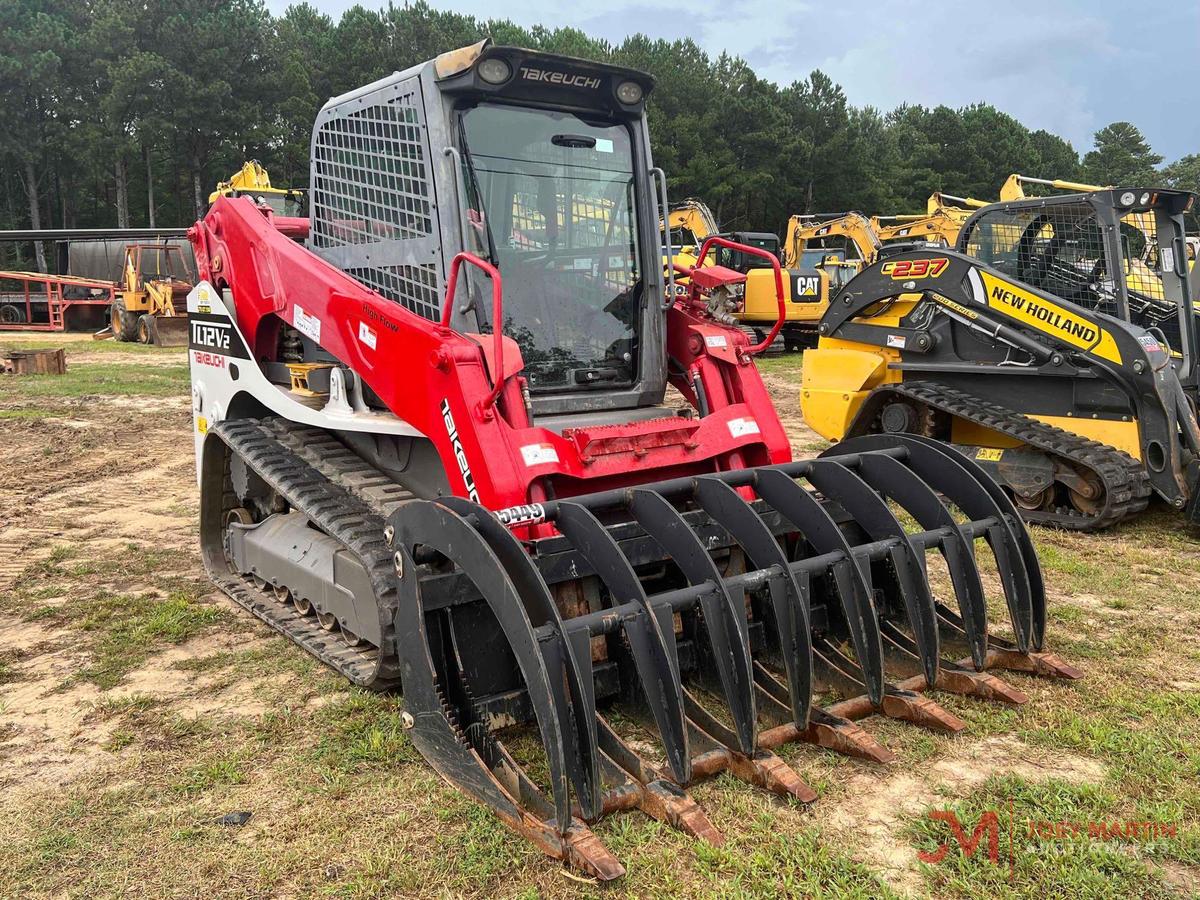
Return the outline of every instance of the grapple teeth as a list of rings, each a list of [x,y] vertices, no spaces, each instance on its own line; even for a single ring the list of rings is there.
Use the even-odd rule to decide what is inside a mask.
[[[655,538],[678,567],[689,584],[694,587],[711,586],[699,598],[704,617],[705,631],[711,647],[711,660],[717,671],[725,699],[734,719],[737,747],[744,753],[753,753],[756,740],[756,717],[745,607],[734,601],[708,551],[672,504],[653,490],[635,489],[630,492],[629,510],[639,525]]]
[[[625,869],[591,830],[577,820],[568,830],[562,843],[565,854],[559,857],[574,867],[590,874],[601,881],[612,881],[625,875]]]
[[[993,645],[989,650],[987,664],[989,668],[997,668],[1034,675],[1042,677],[1075,680],[1084,677],[1083,671],[1061,659],[1057,654],[1045,652],[1022,653],[1015,649]]]
[[[675,785],[663,780],[657,780],[645,785],[643,799],[638,808],[648,815],[714,847],[724,846],[725,837],[711,822],[700,806],[685,792]]]
[[[831,713],[825,709],[817,708],[813,712],[807,727],[798,733],[789,725],[777,727],[764,733],[761,745],[772,747],[799,740],[832,750],[842,755],[880,764],[895,761],[896,757],[894,753],[881,744],[859,725],[849,719]]]
[[[746,554],[752,568],[774,571],[768,588],[781,647],[780,651],[788,683],[788,693],[794,722],[801,725],[808,720],[812,690],[812,659],[809,586],[808,572],[798,577],[791,569],[779,543],[763,521],[732,487],[715,477],[701,477],[695,481],[694,498],[704,511],[729,532]]]
[[[868,696],[876,703],[882,700],[884,678],[881,641],[877,616],[872,597],[860,570],[853,562],[854,554],[843,532],[818,500],[783,471],[768,468],[755,471],[752,483],[757,494],[776,511],[821,554],[834,557],[819,570],[831,574]]]
[[[973,460],[937,441],[914,435],[865,435],[842,442],[826,454],[885,450],[899,446],[905,449],[905,464],[919,478],[958,507],[979,526],[979,532],[963,537],[985,537],[995,558],[1018,647],[1023,650],[1040,650],[1044,632],[1045,612],[1045,589],[1035,550],[1017,511],[1003,490]],[[970,634],[970,623],[951,615],[964,633]],[[948,611],[940,610],[944,619]]]
[[[823,459],[813,462],[808,478],[823,494],[842,506],[855,522],[874,542],[888,542],[886,554],[895,583],[914,631],[916,644],[925,674],[930,682],[936,681],[939,648],[936,613],[921,559],[906,531],[876,491],[853,471],[831,460]],[[854,554],[860,565],[869,570],[871,559],[861,549]]]
[[[506,525],[525,527],[520,508],[492,514],[467,500],[411,501],[391,516],[401,572],[429,563],[418,577],[401,577],[395,632],[416,744],[436,769],[550,854],[605,880],[624,871],[586,826],[603,816],[634,809],[717,847],[725,840],[686,789],[694,780],[722,773],[807,804],[817,795],[773,750],[788,742],[805,742],[877,764],[897,758],[855,721],[877,714],[952,735],[966,724],[920,691],[933,688],[1011,704],[1025,703],[1028,697],[986,670],[1002,668],[1068,678],[1080,672],[1038,647],[1045,607],[1040,571],[1016,512],[978,469],[947,448],[919,438],[853,439],[815,460],[686,478],[543,503],[538,516],[559,533],[522,542]],[[985,596],[973,544],[982,537],[993,547],[1017,642],[988,634]],[[546,756],[545,795],[492,731],[515,722],[536,722]],[[659,746],[643,758],[596,709],[616,699],[636,699],[634,718],[656,729]],[[945,558],[958,609],[934,599],[925,569],[926,555],[936,551]],[[846,698],[823,708],[811,702],[817,684]],[[941,646],[966,648],[962,664],[940,658]],[[907,531],[893,503],[924,529]],[[968,518],[956,521],[951,504]]]
[[[1028,702],[1028,696],[1021,691],[989,672],[979,672],[951,663],[943,663],[939,671],[938,682],[932,687],[948,692],[977,697],[1010,705],[1022,705]],[[929,687],[921,677],[920,684],[913,687],[914,690],[922,690]],[[908,686],[903,681],[900,686]]]
[[[590,511],[576,503],[564,502],[559,504],[557,526],[589,564],[607,588],[621,612],[607,611],[611,621],[614,617],[623,631],[631,651],[649,707],[655,719],[673,776],[683,784],[691,780],[690,763],[684,719],[681,684],[673,653],[666,644],[674,641],[674,632],[664,633],[634,569],[607,531]]]
[[[889,717],[909,722],[931,730],[949,733],[956,733],[966,728],[966,722],[944,709],[930,698],[913,692],[897,690],[885,694],[883,712]]]

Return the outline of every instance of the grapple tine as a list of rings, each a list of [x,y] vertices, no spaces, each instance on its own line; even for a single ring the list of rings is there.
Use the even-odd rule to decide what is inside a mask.
[[[629,510],[638,524],[658,542],[679,568],[686,580],[694,587],[712,583],[712,589],[701,595],[700,602],[704,617],[704,628],[711,646],[712,660],[717,670],[725,699],[735,722],[737,746],[745,753],[753,753],[756,740],[756,722],[749,642],[744,604],[731,598],[720,573],[707,550],[678,512],[667,500],[653,490],[635,489],[630,492]]]
[[[793,574],[778,541],[763,521],[737,492],[725,482],[709,477],[702,477],[695,480],[694,500],[711,518],[726,529],[746,554],[752,567],[765,570],[774,567],[778,573],[768,584],[785,673],[788,683],[793,721],[802,727],[807,721],[812,695],[812,655],[807,572],[801,580]]]
[[[946,536],[939,542],[939,548],[946,562],[959,607],[972,658],[982,667],[987,650],[987,610],[982,582],[970,547],[952,516],[931,488],[904,464],[887,455],[862,455],[856,470],[864,480],[878,492],[895,501],[919,523],[922,528],[931,531],[942,529]]]
[[[842,563],[830,567],[856,657],[864,675],[864,688],[874,704],[882,703],[884,679],[881,639],[876,612],[871,595],[854,560],[853,552],[842,531],[815,497],[785,473],[776,469],[765,469],[755,472],[752,484],[756,493],[794,527],[819,554],[842,553]]]
[[[759,737],[759,747],[763,750],[773,749],[788,743],[802,741],[826,748],[850,757],[881,763],[893,761],[896,757],[862,728],[849,720],[831,715],[819,706],[812,709],[807,725],[802,728],[790,721],[762,730]],[[763,670],[764,680],[759,682],[760,669],[756,667],[756,680],[762,705],[768,708],[776,706],[785,711],[789,708],[786,699],[770,686],[773,678]]]
[[[488,806],[515,828],[561,859],[571,852],[567,836],[571,823],[565,744],[576,736],[560,719],[549,675],[523,601],[505,568],[477,531],[455,511],[435,503],[406,504],[391,517],[401,570],[417,571],[412,552],[418,545],[453,555],[457,564],[485,600],[509,646],[528,692],[548,762],[553,796],[553,823],[533,824],[534,818],[500,781],[485,757],[499,745],[488,737],[485,728],[454,720],[447,705],[448,693],[459,689],[455,672],[447,671],[446,633],[439,636],[442,673],[435,664],[419,578],[399,578],[396,635],[407,709],[413,717],[412,740],[425,758],[446,779]],[[442,619],[439,631],[450,626]]]
[[[858,720],[880,711],[890,718],[912,723],[930,730],[948,733],[956,733],[966,727],[966,723],[943,708],[930,698],[894,685],[889,685],[882,704],[877,708],[873,707],[865,697],[860,696],[833,704],[826,709],[827,713],[847,719]]]
[[[953,693],[972,696],[1017,705],[1027,702],[1027,696],[997,677],[986,672],[973,670],[954,662],[942,660],[939,667],[938,679],[935,685],[930,686],[921,672],[915,646],[910,636],[891,623],[885,622],[882,626],[885,643],[885,653],[892,668],[912,677],[898,683],[898,688],[916,691],[926,690],[931,687]]]
[[[585,643],[581,648],[567,636],[557,608],[545,582],[527,554],[511,532],[480,507],[462,498],[448,497],[437,501],[467,519],[500,560],[525,604],[526,613],[537,632],[539,643],[551,677],[550,686],[560,721],[573,732],[574,739],[565,743],[568,774],[585,819],[591,820],[598,814],[600,799],[600,783],[595,721],[595,706],[590,653]]]
[[[668,649],[667,641],[674,641],[674,633],[664,634],[637,576],[627,559],[607,531],[589,510],[576,503],[559,502],[556,526],[590,564],[618,604],[635,603],[636,609],[623,617],[622,624],[648,705],[657,725],[672,774],[679,783],[688,783],[691,779],[690,763],[680,678],[674,654]]]
[[[900,594],[914,633],[927,680],[933,684],[936,680],[939,652],[939,640],[936,609],[917,551],[905,530],[879,495],[858,475],[839,463],[829,459],[813,461],[808,479],[824,495],[839,504],[874,541],[891,541],[888,555],[893,567],[896,587]]]
[[[633,790],[628,798],[617,798],[611,809],[606,803],[605,814],[630,804],[650,816],[713,846],[722,846],[725,840],[723,834],[713,825],[703,810],[689,794],[676,784],[665,779],[628,746],[602,717],[597,717],[599,743],[603,752],[602,759],[613,774],[625,777]]]
[[[736,737],[727,727],[705,710],[689,692],[685,691],[685,700],[693,746],[709,748],[693,759],[693,769],[697,776],[712,775],[725,770],[738,779],[781,796],[788,796],[805,803],[812,803],[818,795],[791,768],[768,749],[759,747],[750,753],[742,753],[733,746]]]
[[[1083,671],[1061,659],[1057,654],[1043,651],[1027,653],[993,642],[988,654],[988,666],[1042,677],[1075,680],[1083,677]]]
[[[995,558],[1018,647],[1023,652],[1041,650],[1046,616],[1045,591],[1040,565],[1030,537],[1009,497],[972,459],[932,439],[913,435],[867,435],[850,439],[839,446],[839,452],[886,449],[900,445],[906,450],[906,465],[933,488],[951,501],[974,521],[994,520],[995,524],[985,530],[984,535]]]

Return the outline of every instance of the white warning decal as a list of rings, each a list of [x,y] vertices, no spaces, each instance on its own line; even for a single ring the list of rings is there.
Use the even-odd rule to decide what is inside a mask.
[[[728,427],[731,435],[735,438],[761,433],[758,423],[754,419],[748,418],[738,418],[729,420]]]
[[[555,449],[552,445],[542,443],[522,446],[520,450],[526,466],[531,467],[551,463],[559,463],[559,458]]]
[[[303,334],[319,344],[321,340],[321,322],[318,317],[308,314],[301,306],[297,305],[294,307],[293,322],[294,327]]]
[[[376,332],[365,323],[359,323],[358,335],[360,342],[367,346],[372,350],[376,349],[377,339]]]

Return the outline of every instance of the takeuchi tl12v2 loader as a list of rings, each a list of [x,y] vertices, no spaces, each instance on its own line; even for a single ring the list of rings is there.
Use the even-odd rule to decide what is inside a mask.
[[[330,100],[314,124],[308,236],[250,197],[220,197],[190,232],[202,278],[188,299],[203,561],[211,578],[234,600],[360,686],[403,690],[410,739],[436,770],[544,851],[604,880],[624,870],[590,828],[600,818],[633,808],[713,845],[724,839],[687,791],[692,782],[722,772],[802,803],[816,796],[771,750],[799,740],[872,761],[893,758],[857,721],[876,714],[947,732],[964,724],[919,691],[930,686],[1012,704],[1026,699],[993,670],[1077,678],[1078,672],[1042,649],[1046,601],[1039,564],[1015,507],[972,460],[924,437],[866,437],[796,461],[753,361],[763,348],[713,314],[737,272],[698,264],[685,294],[668,294],[657,222],[667,213],[664,176],[652,163],[643,103],[654,81],[637,71],[481,42]],[[1011,622],[990,633],[977,542],[990,546]],[[933,597],[925,557],[946,572],[943,599]],[[711,237],[696,259],[715,246],[761,256],[761,251]],[[783,303],[779,262],[772,259],[778,309]]]
[[[1183,217],[1195,199],[1192,194],[1168,190],[1121,188],[987,205],[964,222],[957,251],[901,247],[862,273],[833,301],[822,323],[819,348],[806,356],[800,397],[805,418],[821,435],[834,440],[870,433],[909,433],[951,442],[991,473],[1030,521],[1076,530],[1097,530],[1140,512],[1155,494],[1196,522],[1200,443],[1197,421],[1197,327],[1190,286]]]

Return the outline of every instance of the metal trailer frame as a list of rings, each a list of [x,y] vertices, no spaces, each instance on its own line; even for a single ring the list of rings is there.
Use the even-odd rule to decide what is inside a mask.
[[[26,331],[61,332],[66,330],[66,313],[73,307],[109,307],[113,302],[117,292],[117,285],[111,282],[60,275],[25,272],[0,271],[0,282],[15,281],[23,285],[22,300],[15,304],[4,298],[8,295],[0,292],[0,309],[16,305],[24,307],[25,322],[6,322],[0,317],[0,331]],[[104,291],[103,297],[72,298],[66,295],[65,288],[78,288]],[[46,303],[48,322],[34,322],[34,307]],[[42,286],[36,293],[31,289],[35,285]]]

